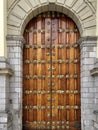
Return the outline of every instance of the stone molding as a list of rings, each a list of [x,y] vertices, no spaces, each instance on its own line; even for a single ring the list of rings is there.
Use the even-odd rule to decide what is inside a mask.
[[[96,58],[94,66],[95,67],[91,70],[90,71],[91,76],[98,76],[98,59]]]
[[[15,46],[19,46],[23,48],[23,46],[26,42],[24,38],[22,37],[24,36],[18,35],[7,35],[6,40],[7,38],[7,45],[8,47],[12,46],[10,47]]]
[[[98,68],[93,68],[90,72],[92,76],[98,76]]]
[[[96,32],[96,19],[95,10],[91,8],[93,8],[92,3],[91,5],[89,1],[82,0],[84,1],[79,0],[75,1],[61,0],[62,1],[58,0],[57,1],[53,0],[35,0],[29,0],[27,1],[23,0],[19,1],[19,0],[14,4],[14,6],[8,13],[8,34],[12,34],[17,35],[23,34],[25,28],[27,24],[32,18],[41,13],[47,11],[54,11],[61,12],[65,14],[74,20],[74,21],[78,27],[80,32],[81,36],[88,36],[86,35],[93,36],[91,35],[95,36]]]
[[[9,60],[4,57],[0,57],[0,75],[7,75],[12,76],[13,75],[13,71],[8,61]]]
[[[12,69],[7,68],[1,69],[0,67],[0,75],[7,75],[12,76],[13,74],[13,73]]]
[[[80,48],[85,47],[96,47],[97,45],[97,36],[89,36],[85,37],[81,37],[78,41],[77,43],[80,45]]]

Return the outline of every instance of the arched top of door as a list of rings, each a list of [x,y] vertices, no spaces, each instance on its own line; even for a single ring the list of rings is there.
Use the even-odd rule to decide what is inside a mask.
[[[12,10],[10,10],[8,17],[8,35],[23,35],[24,30],[27,24],[32,18],[37,16],[39,14],[48,11],[54,11],[62,13],[66,15],[72,19],[76,24],[79,30],[81,37],[86,36],[95,36],[96,30],[96,17],[93,9],[92,9],[82,0],[68,2],[69,0],[56,1],[52,0],[34,0],[36,1],[32,0],[27,1],[25,0],[20,0],[22,1],[18,1],[16,5],[14,6]]]

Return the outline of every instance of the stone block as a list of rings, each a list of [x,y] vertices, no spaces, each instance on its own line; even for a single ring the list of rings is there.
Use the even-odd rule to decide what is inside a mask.
[[[20,19],[17,17],[13,15],[10,15],[9,19],[12,20],[16,21],[17,23],[21,23],[21,19]]]
[[[14,20],[8,20],[8,24],[15,27],[20,27],[20,24],[22,23],[17,22],[13,19]]]
[[[98,104],[98,98],[95,97],[95,104]]]
[[[93,15],[91,10],[88,10],[87,12],[82,15],[81,20],[83,20]],[[91,34],[90,36],[92,36]]]
[[[10,35],[14,35],[12,34],[17,35],[19,35],[20,34],[19,29],[18,27],[17,29],[14,27],[10,27],[12,26],[8,25],[7,34]]]
[[[15,65],[18,65],[19,63],[19,59],[13,59],[15,58],[9,60],[10,62],[10,64]],[[12,66],[14,67],[16,66]],[[14,69],[15,69],[16,68],[14,68]]]
[[[85,130],[95,130],[94,127],[95,126],[87,126],[89,127],[85,126]]]
[[[81,73],[81,77],[90,77],[91,75],[90,76],[90,71],[84,71]]]
[[[15,58],[15,54],[13,53],[8,53],[8,57],[13,58]]]
[[[81,93],[88,93],[89,92],[89,88],[81,88]]]
[[[92,85],[92,88],[89,88],[89,93],[95,93],[96,91],[96,87],[95,89]]]
[[[86,22],[83,23],[84,28],[93,27],[91,26],[96,26],[96,20],[94,18],[93,20]]]
[[[41,4],[45,4],[48,3],[48,0],[40,0]]]
[[[87,65],[91,64],[90,65],[94,64],[95,59],[93,58],[86,58],[83,60],[83,64]]]
[[[92,98],[93,100],[94,96],[94,93],[81,93],[81,97],[85,98],[89,98],[87,99]]]
[[[65,1],[65,5],[67,5],[69,7],[71,7],[73,2],[75,1],[73,0],[67,0]]]
[[[55,3],[57,1],[55,0],[49,0],[49,3]]]
[[[75,11],[83,4],[83,0],[77,0],[73,7],[71,8]]]
[[[98,98],[98,93],[95,93],[95,98]]]
[[[82,82],[81,85],[84,89],[84,87],[87,88],[92,88],[93,84],[93,82]]]
[[[87,5],[85,4],[82,5],[84,6],[85,6],[83,9],[80,10],[80,12],[78,12],[78,14],[80,17],[80,18],[86,13],[90,10],[89,9],[87,6],[84,5]],[[81,7],[82,6],[81,4],[80,9]]]
[[[15,53],[15,58],[19,58],[22,59],[22,52],[20,53]]]
[[[83,51],[81,55],[81,58],[88,58],[89,57],[89,53],[85,51]]]
[[[93,104],[92,103],[94,104],[95,100],[92,98],[87,99],[89,98],[82,98],[81,102],[85,104],[86,103],[87,104],[91,104],[89,103]]]
[[[6,93],[4,92],[5,93],[1,92],[0,95],[0,99],[2,99],[6,98]]]
[[[94,126],[96,129],[97,130],[98,128],[98,123],[96,122],[94,122]]]
[[[95,58],[96,57],[96,53],[94,52],[89,52],[89,57],[94,57]]]
[[[40,4],[39,0],[29,0],[33,8],[34,6],[34,8],[37,7],[39,4],[40,6]]]
[[[6,111],[6,109],[7,107],[8,109],[8,105],[6,108],[6,106],[5,104],[1,104],[3,105],[0,105],[0,111]]]
[[[84,29],[83,35],[85,36],[89,36],[87,35],[91,36],[95,36],[96,34],[96,26],[92,27],[91,27]]]
[[[80,8],[77,8],[76,13],[78,13],[82,11],[86,6],[86,4],[84,2],[81,4],[82,5],[78,7]]]
[[[32,9],[31,8],[27,3],[26,1],[22,0],[20,0],[18,4],[21,8],[27,12],[28,12]]]
[[[22,8],[21,9],[18,5],[14,7],[12,14],[15,16],[16,16],[21,19],[25,19],[24,18],[26,14],[26,13]]]
[[[65,2],[65,0],[57,0],[57,4],[58,3],[63,5]]]
[[[94,124],[95,123],[91,120],[84,120],[84,125],[87,126],[93,126]]]

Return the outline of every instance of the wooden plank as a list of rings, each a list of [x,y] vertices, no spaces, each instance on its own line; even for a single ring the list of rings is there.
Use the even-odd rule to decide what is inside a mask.
[[[37,106],[37,95],[33,94],[33,98],[32,96],[33,100],[32,98],[33,106]],[[32,79],[33,81],[32,85],[33,89],[33,90],[37,90],[37,79]],[[35,49],[34,48],[32,52],[33,54],[33,58],[31,59],[36,60],[37,58],[37,50]],[[36,18],[32,21],[33,23],[33,30],[37,29],[37,18]],[[33,75],[36,75],[37,73],[37,65],[32,63],[33,67]],[[37,121],[37,110],[33,110],[33,121]],[[33,37],[32,39],[33,39],[33,43],[31,44],[36,45],[37,45],[36,39],[34,39],[34,37],[37,37],[37,34],[35,33],[33,33]],[[31,114],[31,116],[32,116],[32,115]]]
[[[51,28],[51,21],[50,17],[46,17],[45,20],[45,30],[50,30]],[[47,122],[51,121],[51,120],[48,116],[48,114],[52,114],[51,113],[50,109],[46,109],[44,114],[45,118],[46,123]],[[51,79],[46,78],[45,83],[45,91],[50,91],[51,87],[47,85],[51,83]],[[48,38],[50,38],[50,32],[45,32],[45,45],[49,45],[50,47],[50,41],[48,41]],[[48,71],[48,68],[50,68],[50,64],[46,63],[44,70],[47,77],[48,76],[50,75],[50,71]],[[47,99],[50,98],[50,94],[45,94],[45,98],[44,96],[45,100],[45,105],[46,107],[50,106],[50,101],[49,103]],[[50,53],[50,49],[45,48],[47,49],[45,49],[45,60],[48,61],[50,60],[50,56],[47,56],[46,54],[49,53]]]
[[[51,24],[52,28],[52,39],[56,39],[52,41],[52,46],[54,46],[58,44],[58,32],[56,31],[58,27],[58,19],[54,17],[53,19],[52,17],[52,26]],[[52,109],[52,114],[53,114],[56,116],[52,118],[52,122],[53,121],[59,120],[59,112],[58,114],[59,110],[57,109]],[[59,72],[58,68],[58,64],[54,64],[52,63],[51,67],[55,69],[53,71],[52,69],[52,74],[56,76],[58,75],[58,70]],[[52,56],[52,62],[54,60],[58,60],[58,50],[56,47],[52,49],[52,52],[56,55]],[[56,101],[52,102],[53,107],[54,106],[58,106],[58,94],[52,94],[52,98],[56,99],[54,100]],[[55,86],[55,87],[52,88],[52,90],[58,90],[59,88],[59,83],[57,78],[52,80],[56,85]]]
[[[37,91],[41,91],[42,84],[41,79],[37,79]],[[42,69],[41,71],[42,67],[41,64],[37,64],[37,75],[40,75],[38,76],[42,75]],[[37,45],[41,45],[41,33],[38,33],[37,31],[37,38],[36,42],[37,40]],[[37,106],[41,106],[41,94],[37,94]],[[41,29],[41,19],[39,16],[37,19],[37,28],[38,30]],[[38,109],[37,112],[37,121],[41,121],[41,109]],[[37,49],[37,59],[39,59],[39,61],[42,57],[41,49]]]

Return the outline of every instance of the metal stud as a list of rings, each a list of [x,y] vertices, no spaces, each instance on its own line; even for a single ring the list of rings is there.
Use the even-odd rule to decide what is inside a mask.
[[[37,31],[40,33],[45,33],[45,30],[43,29]]]
[[[48,12],[47,16],[50,17],[50,12]]]
[[[64,94],[64,90],[57,90],[57,94]]]
[[[78,59],[76,59],[75,58],[74,63],[78,63]]]
[[[55,71],[57,69],[55,68],[48,68],[48,71]]]
[[[48,86],[55,86],[55,83],[48,83]]]
[[[74,94],[78,94],[78,90],[76,90],[75,89]]]
[[[57,121],[58,126],[60,123],[60,121]]]
[[[66,129],[69,129],[71,127],[67,126],[66,125]]]
[[[34,74],[33,79],[37,79],[38,77],[39,76],[35,75]]]
[[[57,129],[60,129],[60,127],[61,126],[57,125]]]
[[[69,121],[66,121],[66,124],[69,125]]]
[[[37,63],[37,60],[33,60],[33,63]]]
[[[53,120],[52,125],[55,125],[55,122]]]
[[[57,75],[57,78],[60,79],[64,78],[64,75]]]
[[[62,126],[62,129],[65,129],[65,126]]]
[[[37,94],[37,90],[35,90],[34,89],[33,94]]]
[[[54,102],[56,100],[53,98],[48,98],[47,100],[50,102]]]
[[[68,105],[66,105],[66,110],[70,109],[70,106]]]
[[[79,45],[80,44],[74,44],[74,48],[77,48]]]
[[[65,29],[61,28],[60,29],[59,27],[58,32],[61,33],[65,31]]]
[[[63,124],[66,122],[62,121],[62,125]]]
[[[33,106],[33,109],[38,109],[38,107],[37,106]]]
[[[78,76],[76,73],[74,76],[75,79],[79,77]]]
[[[48,78],[55,78],[55,75],[49,75]]]
[[[50,122],[47,122],[47,125],[50,125]]]
[[[49,25],[52,23],[49,21],[46,23]]]
[[[55,129],[55,126],[52,126],[52,129]]]
[[[55,117],[55,114],[48,114],[47,117]]]
[[[67,74],[66,76],[67,80],[69,78],[69,74]]]
[[[74,109],[77,110],[80,108],[76,105],[75,107],[74,105]]]

